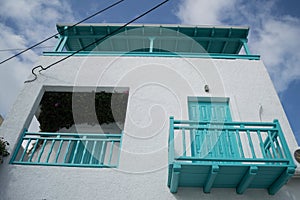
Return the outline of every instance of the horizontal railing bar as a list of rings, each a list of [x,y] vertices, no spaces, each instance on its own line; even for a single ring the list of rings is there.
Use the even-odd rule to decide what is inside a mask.
[[[183,120],[174,120],[174,124],[201,124],[222,125],[228,125],[230,126],[234,125],[238,126],[242,125],[247,126],[271,126],[275,127],[276,125],[275,123],[271,122],[205,122],[201,121]]]
[[[108,52],[100,51],[82,51],[78,53],[73,56],[125,56],[132,57],[136,56],[155,57],[183,57],[181,56],[192,58],[203,58],[224,59],[241,59],[260,60],[260,55],[255,55],[235,54],[213,53],[199,53],[179,52],[171,53],[155,52],[151,53],[147,52],[126,52],[124,51],[120,52],[112,51]],[[43,55],[48,56],[65,56],[73,54],[76,51],[67,51],[57,52],[53,51],[51,52],[43,52]]]
[[[57,166],[74,167],[91,167],[108,168],[116,168],[117,166],[118,165],[113,165],[97,164],[84,164],[68,163],[52,163],[36,162],[28,162],[24,161],[24,162],[17,161],[13,161],[12,164],[29,165],[34,165],[51,166]]]
[[[192,130],[190,129],[201,130],[229,130],[236,131],[234,130],[245,131],[251,131],[255,132],[258,131],[258,130],[267,132],[268,131],[277,131],[277,129],[273,128],[247,128],[231,127],[209,127],[205,126],[207,127],[193,126],[185,126],[177,127],[179,126],[174,126],[174,129],[179,130],[183,129],[187,129]]]
[[[27,132],[25,131],[22,138],[20,139],[20,143],[27,142],[26,148],[21,152],[25,155],[21,157],[21,160],[13,160],[11,164],[30,165],[59,166],[74,167],[88,167],[111,168],[115,168],[119,166],[114,163],[107,163],[104,159],[106,152],[106,147],[102,146],[102,150],[103,158],[101,163],[93,163],[93,158],[97,155],[94,155],[95,151],[95,144],[100,143],[110,144],[111,146],[110,158],[109,162],[113,162],[113,157],[116,153],[112,151],[114,144],[120,144],[121,142],[122,134],[106,134],[84,133],[74,133],[40,132]],[[90,155],[90,159],[87,164],[84,159],[85,159],[87,148],[87,144],[92,141],[94,145],[94,152]],[[28,160],[24,158],[30,144],[33,144],[33,148],[32,153]],[[54,146],[59,143],[57,152],[53,152]],[[37,160],[33,161],[32,159],[35,153],[37,156]],[[63,157],[63,162],[59,161],[59,157],[62,155]],[[51,148],[45,152],[46,145]],[[42,145],[41,149],[37,150],[39,145]],[[63,145],[68,146],[63,151]],[[19,147],[17,151],[21,151]],[[120,153],[120,148],[117,152]],[[78,164],[78,159],[81,159]],[[52,155],[54,156],[52,161]],[[83,148],[82,143],[84,146]]]
[[[122,134],[109,134],[93,133],[67,133],[51,132],[26,132],[25,135],[51,135],[56,136],[60,135],[61,136],[74,136],[72,135],[77,136],[95,136],[112,137],[121,137]]]
[[[255,158],[257,159],[251,158],[229,158],[231,159],[225,158],[198,158],[194,157],[180,156],[181,157],[176,157],[175,160],[195,161],[211,161],[228,162],[271,162],[275,163],[274,162],[278,163],[283,162],[289,162],[289,160],[287,159],[273,159]]]
[[[223,162],[221,163],[216,163],[216,165],[227,166],[239,166],[240,168],[241,164],[240,162]],[[284,164],[286,163],[277,164],[279,163],[274,164],[268,163],[269,164],[264,164],[261,166],[275,167],[275,168],[278,167],[282,168],[283,167],[290,167],[290,164]],[[173,162],[180,165],[199,166],[199,163],[195,162],[194,162],[177,161]],[[257,163],[245,163],[241,166],[259,166],[261,164]],[[207,166],[211,166],[211,162],[202,162],[201,165]]]
[[[103,139],[87,138],[56,138],[42,137],[36,138],[26,137],[26,135],[23,139],[23,141],[28,140],[30,139],[34,141],[35,140],[49,140],[66,141],[70,140],[75,141],[112,141],[117,142],[121,140],[119,139]]]

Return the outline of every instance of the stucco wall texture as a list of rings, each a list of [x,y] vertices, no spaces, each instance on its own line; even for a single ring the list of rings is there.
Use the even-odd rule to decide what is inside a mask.
[[[300,183],[299,178],[294,178],[274,196],[270,196],[265,190],[248,189],[243,195],[237,195],[234,189],[213,189],[210,194],[203,193],[201,188],[180,188],[177,194],[171,194],[167,186],[168,140],[169,116],[173,116],[177,119],[188,120],[188,111],[187,100],[188,96],[223,97],[228,97],[231,114],[233,121],[257,122],[279,120],[292,153],[298,146],[271,80],[262,61],[252,60],[242,60],[191,58],[141,57],[79,56],[75,56],[39,74],[36,81],[25,84],[7,118],[1,127],[0,132],[10,143],[10,152],[13,152],[20,135],[23,130],[28,127],[45,90],[54,91],[72,88],[88,87],[94,89],[104,87],[129,87],[129,95],[119,167],[114,169],[34,166],[10,165],[8,156],[0,167],[0,199],[45,199],[49,200],[56,199],[222,199],[296,199],[300,197],[300,193],[296,186]],[[42,56],[37,64],[46,66],[61,58],[57,56]],[[209,85],[209,93],[204,91],[204,85]]]

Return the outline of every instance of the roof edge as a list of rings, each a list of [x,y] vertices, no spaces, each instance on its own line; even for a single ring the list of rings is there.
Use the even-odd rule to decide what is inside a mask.
[[[195,25],[177,24],[149,24],[137,23],[133,23],[126,26],[131,27],[170,27],[175,28],[173,27],[188,28],[208,28],[227,29],[241,29],[248,30],[251,28],[248,26],[234,26],[216,25],[217,26],[209,25]],[[123,26],[126,24],[120,23],[83,23],[75,26],[78,26],[76,27],[85,26],[100,26],[104,27],[111,26]],[[56,26],[59,27],[69,26],[73,26],[75,24],[69,23],[57,23]]]

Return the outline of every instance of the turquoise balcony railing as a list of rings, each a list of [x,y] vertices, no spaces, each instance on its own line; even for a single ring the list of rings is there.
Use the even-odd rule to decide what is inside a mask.
[[[76,133],[47,133],[43,132],[33,133],[25,131],[24,132],[14,153],[11,160],[11,164],[34,165],[59,166],[80,167],[117,167],[119,161],[121,141],[122,134],[114,134]]]
[[[176,193],[179,187],[202,187],[204,192],[208,193],[213,188],[236,188],[236,193],[241,194],[248,188],[264,188],[268,190],[269,194],[275,194],[293,175],[296,167],[281,129],[278,120],[269,123],[251,122],[228,122],[224,123],[214,122],[180,121],[170,117],[169,147],[169,166],[168,185],[172,193]]]

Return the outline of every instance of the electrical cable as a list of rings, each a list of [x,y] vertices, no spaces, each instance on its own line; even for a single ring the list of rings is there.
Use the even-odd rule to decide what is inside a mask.
[[[101,42],[99,41],[103,40],[124,28],[133,22],[141,18],[154,10],[158,8],[169,1],[171,0],[166,0],[158,4],[142,14],[135,18],[131,20],[122,26],[113,31],[98,39],[84,47],[78,50],[63,58],[51,64],[46,67],[39,65],[33,68],[32,69],[32,73],[34,76],[34,78],[30,80],[25,81],[25,83],[27,83],[35,81],[37,78],[37,76],[35,72],[34,71],[38,68],[42,68],[38,71],[40,72],[46,70],[51,67],[69,58],[82,51],[95,44]]]
[[[125,0],[120,0],[103,9],[84,19],[69,27],[68,28],[61,31],[41,41],[35,44],[20,52],[0,62],[0,64],[2,64],[12,59],[13,58],[18,56],[39,45],[59,35],[81,23],[97,15],[111,8],[124,1]]]

